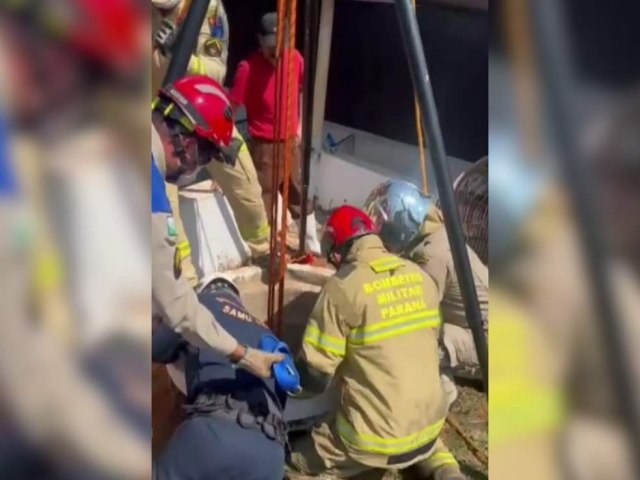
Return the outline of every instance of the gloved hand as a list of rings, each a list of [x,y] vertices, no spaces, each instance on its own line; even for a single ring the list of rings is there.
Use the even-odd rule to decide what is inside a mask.
[[[242,368],[255,375],[261,378],[268,378],[272,377],[272,366],[276,363],[282,362],[286,357],[282,354],[274,354],[266,352],[246,346],[244,355],[236,364],[238,368]]]
[[[171,53],[177,36],[177,27],[168,19],[164,19],[161,24],[154,37],[154,47],[158,49],[164,57]]]

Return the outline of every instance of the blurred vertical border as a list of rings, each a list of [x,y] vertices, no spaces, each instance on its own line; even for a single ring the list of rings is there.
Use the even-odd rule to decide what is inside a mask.
[[[638,261],[637,247],[640,239],[640,143],[638,133],[640,114],[640,60],[633,52],[640,39],[635,23],[640,6],[634,2],[495,0],[491,2],[490,81],[489,255],[491,271],[491,304],[490,475],[496,478],[639,478],[638,464],[640,349]]]
[[[151,387],[150,322],[149,184],[150,6],[145,0],[92,0],[12,1],[0,3],[0,220],[3,234],[0,243],[0,326],[0,478],[122,478],[143,479],[151,476],[150,444]]]

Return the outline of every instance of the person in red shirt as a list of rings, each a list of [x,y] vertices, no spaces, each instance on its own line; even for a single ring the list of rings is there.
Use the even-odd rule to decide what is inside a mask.
[[[257,171],[265,206],[269,210],[274,192],[272,186],[272,169],[274,165],[274,143],[283,142],[294,135],[299,140],[301,128],[300,119],[300,95],[303,83],[304,61],[301,54],[296,50],[293,56],[294,67],[293,72],[296,91],[288,103],[285,88],[279,99],[280,105],[280,128],[276,129],[276,49],[277,15],[273,12],[262,17],[258,34],[260,49],[239,64],[235,75],[234,82],[229,94],[229,98],[235,108],[243,105],[246,109],[250,139],[249,144],[250,152]],[[298,141],[296,141],[289,187],[289,206],[292,218],[299,220],[302,208],[301,173],[301,154]],[[317,225],[312,202],[307,203],[307,234],[305,240],[305,248],[310,253],[320,257],[320,245],[317,235]],[[283,86],[289,85],[289,68],[284,68]],[[276,191],[282,191],[283,184],[279,184]],[[287,123],[287,106],[289,119]]]

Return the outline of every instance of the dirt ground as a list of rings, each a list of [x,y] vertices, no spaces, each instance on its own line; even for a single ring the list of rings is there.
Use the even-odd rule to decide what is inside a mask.
[[[459,394],[458,398],[451,407],[450,417],[459,425],[464,433],[487,458],[488,452],[487,418],[487,404],[485,395],[475,388],[468,386],[459,386]],[[443,440],[458,461],[464,474],[470,479],[477,480],[483,480],[488,478],[488,468],[475,457],[463,439],[456,431],[448,421],[444,428]],[[373,475],[357,477],[357,480],[414,480],[408,473],[388,472],[382,479]]]
[[[484,393],[470,386],[459,386],[459,394],[458,398],[451,407],[450,417],[459,424],[463,432],[478,449],[488,457],[488,414],[486,397]],[[488,479],[488,472],[487,465],[483,465],[474,455],[462,438],[448,422],[445,427],[444,441],[459,462],[464,473],[471,479]]]

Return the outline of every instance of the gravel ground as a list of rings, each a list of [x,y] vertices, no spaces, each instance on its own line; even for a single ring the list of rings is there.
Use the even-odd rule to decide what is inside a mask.
[[[455,419],[464,433],[469,439],[484,455],[488,457],[488,435],[487,422],[488,418],[487,401],[483,392],[471,387],[459,386],[459,396],[452,406],[450,416]],[[445,430],[443,439],[459,462],[464,473],[471,479],[484,479],[488,478],[487,466],[481,464],[468,447],[463,439],[448,423]]]
[[[487,456],[488,455],[487,446],[488,442],[487,433],[487,404],[485,395],[480,391],[472,387],[464,386],[459,386],[459,396],[452,406],[450,415],[460,426],[465,435]],[[469,479],[478,480],[488,479],[488,468],[480,462],[469,449],[460,435],[447,422],[442,439],[452,452],[460,464],[463,472]],[[387,472],[383,477],[374,473],[358,476],[356,480],[413,480],[412,476],[398,472]]]

